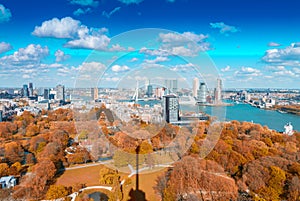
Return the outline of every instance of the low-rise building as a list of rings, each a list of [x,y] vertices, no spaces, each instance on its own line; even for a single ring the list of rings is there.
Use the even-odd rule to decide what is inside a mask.
[[[16,186],[17,181],[15,177],[13,176],[4,176],[6,177],[1,177],[0,180],[0,186],[2,189],[11,188],[15,186]]]

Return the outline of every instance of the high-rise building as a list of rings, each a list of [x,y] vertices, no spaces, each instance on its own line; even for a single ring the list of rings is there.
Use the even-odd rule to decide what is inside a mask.
[[[152,85],[149,84],[147,87],[147,91],[146,94],[148,97],[152,97],[153,93],[153,89]]]
[[[56,99],[59,100],[65,101],[65,87],[62,85],[57,85],[56,88]]]
[[[166,122],[170,123],[179,121],[179,104],[178,97],[172,94],[173,95],[169,95],[163,96],[163,118]]]
[[[44,89],[44,91],[43,95],[44,99],[49,99],[49,89]]]
[[[97,100],[98,98],[98,88],[91,88],[91,97],[93,100]]]
[[[176,79],[167,79],[169,80],[165,80],[165,86],[169,92],[170,93],[177,93],[178,89],[178,80]]]
[[[215,104],[220,104],[222,101],[222,81],[221,79],[217,79],[217,85],[214,91],[214,96]]]
[[[23,97],[28,97],[29,96],[28,85],[26,84],[23,85],[22,93]]]
[[[29,96],[32,97],[33,95],[33,83],[29,83],[29,87],[28,92],[29,90]]]
[[[199,82],[199,80],[196,76],[193,81],[193,89],[192,94],[193,92],[193,97],[197,98],[198,96]]]
[[[201,103],[205,103],[207,102],[206,98],[207,100],[207,88],[205,83],[200,83],[200,85],[198,93],[198,102]]]

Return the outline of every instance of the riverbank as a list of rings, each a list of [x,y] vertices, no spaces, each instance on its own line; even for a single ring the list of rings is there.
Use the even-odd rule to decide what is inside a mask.
[[[300,105],[288,105],[286,106],[276,105],[273,107],[269,109],[272,110],[277,110],[279,112],[283,113],[287,113],[300,116]]]

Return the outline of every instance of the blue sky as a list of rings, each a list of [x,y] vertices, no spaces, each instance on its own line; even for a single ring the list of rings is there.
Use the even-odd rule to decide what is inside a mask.
[[[299,10],[300,2],[296,0],[275,1],[242,0],[212,0],[208,1],[190,0],[98,0],[29,0],[25,1],[13,0],[0,0],[0,87],[17,87],[29,82],[34,82],[35,86],[54,86],[59,83],[71,87],[89,81],[102,79],[105,86],[110,84],[115,86],[124,83],[124,79],[129,80],[154,78],[161,79],[165,78],[162,68],[169,68],[168,76],[177,76],[189,84],[194,77],[202,77],[207,80],[214,74],[213,78],[220,76],[223,80],[225,87],[232,88],[253,87],[276,88],[299,88],[300,64],[300,15]],[[146,37],[147,31],[137,31],[130,35],[125,32],[144,28],[157,28],[152,34],[153,40]],[[212,62],[217,70],[200,71],[200,76],[195,71],[194,66],[200,66],[206,68],[213,68]],[[206,55],[206,60],[194,59],[202,54]],[[151,49],[157,49],[161,53],[145,51]],[[148,71],[150,63],[155,70]],[[163,54],[160,50],[169,51],[169,54]],[[99,82],[93,81],[91,85],[99,85]],[[137,70],[135,66],[145,66],[141,69]],[[208,65],[208,56],[212,60]]]

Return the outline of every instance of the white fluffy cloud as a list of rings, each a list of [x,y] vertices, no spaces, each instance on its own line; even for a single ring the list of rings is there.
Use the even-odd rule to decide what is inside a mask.
[[[86,31],[82,31],[79,35],[79,37],[80,38],[69,41],[65,44],[65,47],[77,49],[88,49],[103,50],[107,50],[108,44],[109,46],[110,39],[109,37],[101,33],[101,31],[93,31],[91,34],[88,30],[84,30]]]
[[[5,22],[11,21],[10,20],[12,16],[11,13],[9,9],[4,7],[1,3],[0,6],[0,23]]]
[[[64,38],[73,38],[77,35],[79,30],[87,27],[82,26],[80,21],[72,19],[71,17],[66,17],[59,20],[58,18],[54,18],[50,20],[46,21],[43,22],[41,26],[36,26],[32,34],[39,37],[45,37]]]
[[[217,22],[215,23],[210,23],[211,28],[215,29],[219,29],[221,31],[218,31],[222,34],[228,35],[228,33],[233,33],[238,32],[238,29],[237,28],[233,26],[227,25],[223,22]]]
[[[159,52],[163,54],[162,56],[166,53],[170,55],[190,56],[194,56],[198,55],[199,52],[207,51],[212,49],[210,44],[205,40],[209,37],[207,35],[199,34],[200,35],[190,32],[185,32],[181,34],[177,33],[168,33],[164,34],[164,33],[159,34],[159,38],[162,43],[160,49],[163,50]]]
[[[115,66],[111,66],[113,67],[111,68],[113,72],[124,72],[129,70],[129,67],[125,65],[122,66],[118,65],[113,65]]]
[[[46,37],[63,38],[68,39],[64,46],[69,48],[78,49],[89,49],[107,51],[132,51],[132,48],[127,48],[122,47],[118,44],[114,44],[109,48],[110,39],[107,35],[109,29],[103,28],[89,28],[86,26],[81,24],[81,22],[70,17],[66,17],[61,19],[54,18],[50,20],[43,22],[41,26],[36,26],[32,34],[39,37]]]
[[[289,46],[284,48],[279,48],[267,50],[265,54],[262,59],[264,62],[272,65],[291,66],[300,66],[300,43],[293,43]]]
[[[8,51],[12,49],[12,47],[9,43],[1,42],[0,43],[0,54]]]
[[[90,0],[71,0],[70,3],[73,4],[84,6],[93,6],[95,7],[99,5],[99,2],[98,1]]]
[[[55,55],[56,59],[56,62],[59,62],[64,61],[70,58],[70,55],[66,54],[62,51],[61,50],[57,50],[54,55]]]
[[[44,58],[49,55],[49,50],[47,46],[43,47],[40,45],[30,44],[25,48],[21,48],[17,51],[10,55],[5,56],[0,59],[0,64],[5,64],[5,63],[9,65],[23,65],[27,64],[38,63]]]
[[[131,4],[138,4],[144,1],[145,0],[118,0],[121,2],[128,5]]]

